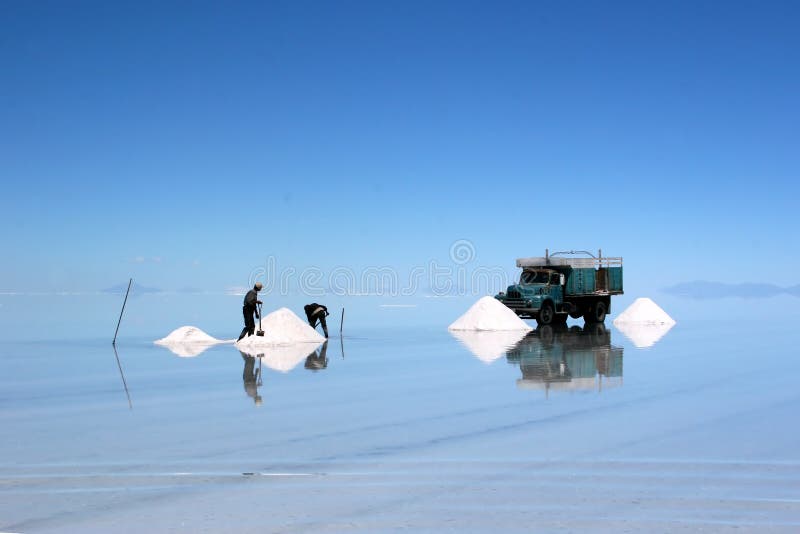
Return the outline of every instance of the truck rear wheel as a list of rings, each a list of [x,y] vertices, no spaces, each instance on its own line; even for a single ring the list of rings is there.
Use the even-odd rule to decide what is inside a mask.
[[[589,308],[584,315],[584,319],[586,324],[600,323],[604,322],[607,310],[606,304],[602,300],[597,300],[592,303]]]
[[[545,302],[539,311],[538,315],[536,319],[539,325],[551,325],[553,321],[555,316],[555,312],[553,306],[551,302]]]

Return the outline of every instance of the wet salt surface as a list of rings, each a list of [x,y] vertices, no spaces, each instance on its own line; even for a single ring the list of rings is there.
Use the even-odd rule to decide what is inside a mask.
[[[800,404],[796,380],[800,368],[792,325],[681,322],[651,348],[639,350],[616,329],[536,330],[488,364],[470,351],[470,347],[443,330],[355,331],[278,370],[227,345],[214,346],[192,358],[181,358],[147,340],[119,340],[119,364],[108,341],[57,343],[3,343],[0,347],[0,530],[21,532],[82,531],[251,531],[382,531],[405,527],[426,530],[572,530],[721,531],[796,532],[800,524],[800,433],[794,423]],[[482,338],[480,350],[499,350]]]

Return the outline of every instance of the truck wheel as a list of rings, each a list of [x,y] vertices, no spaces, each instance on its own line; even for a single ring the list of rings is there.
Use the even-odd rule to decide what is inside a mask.
[[[589,324],[596,323],[603,323],[606,315],[607,307],[603,301],[598,300],[591,304],[590,308],[584,315],[585,323]]]
[[[546,301],[542,306],[536,319],[539,325],[551,325],[554,319],[555,313],[552,303]]]

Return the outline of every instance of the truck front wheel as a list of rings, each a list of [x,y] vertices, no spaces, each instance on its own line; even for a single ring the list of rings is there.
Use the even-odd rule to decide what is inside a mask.
[[[605,303],[601,300],[597,300],[590,305],[584,316],[585,323],[589,324],[596,323],[603,323],[607,312],[607,308]]]
[[[555,313],[553,306],[551,302],[545,302],[540,309],[536,320],[537,320],[538,325],[542,326],[545,325],[551,325],[554,319]]]

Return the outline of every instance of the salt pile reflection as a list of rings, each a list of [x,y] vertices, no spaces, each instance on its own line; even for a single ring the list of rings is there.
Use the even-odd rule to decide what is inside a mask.
[[[461,331],[451,330],[450,334],[460,342],[477,358],[485,363],[490,364],[505,355],[507,350],[513,347],[525,336],[526,332],[522,330],[502,331]]]
[[[243,356],[250,356],[261,359],[264,365],[273,370],[285,373],[290,371],[299,364],[309,358],[317,356],[317,350],[323,345],[327,345],[327,341],[320,343],[296,343],[284,345],[268,345],[257,347],[240,347],[239,349]],[[327,365],[327,357],[325,361]]]
[[[652,346],[668,333],[669,329],[673,328],[674,324],[647,324],[614,322],[614,326],[633,343],[636,348],[648,348]]]

